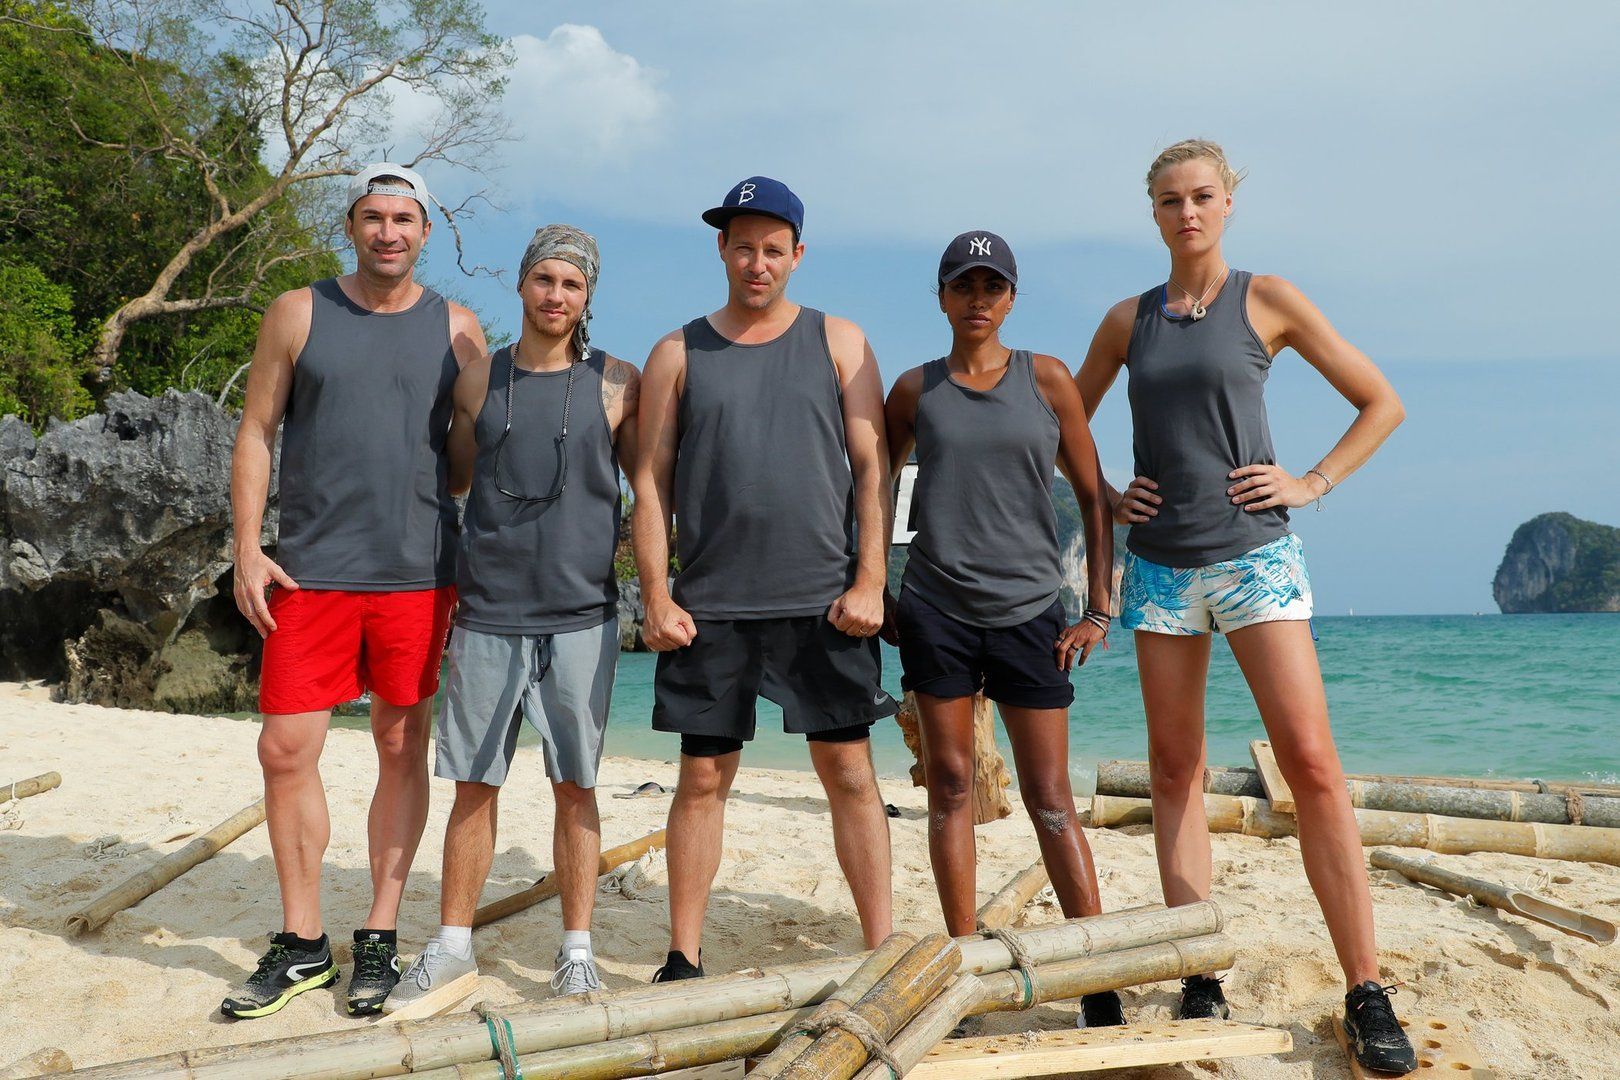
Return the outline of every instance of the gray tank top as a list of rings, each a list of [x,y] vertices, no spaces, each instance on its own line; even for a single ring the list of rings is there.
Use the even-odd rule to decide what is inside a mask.
[[[722,337],[704,317],[685,325],[686,373],[678,412],[680,432],[674,482],[676,543],[680,569],[674,583],[673,599],[695,617],[714,620],[770,618],[823,614],[853,580],[855,563],[853,487],[846,451],[841,390],[825,336],[823,313],[803,307],[793,324],[772,342],[740,346]]]
[[[566,443],[567,473],[561,496],[548,502],[520,502],[499,490],[540,499],[555,492],[563,476],[559,448],[569,371],[531,372],[513,367],[511,346],[492,356],[488,388],[475,427],[477,454],[461,539],[458,572],[458,625],[485,633],[534,635],[571,632],[600,626],[617,612],[618,588],[613,566],[620,521],[620,491],[616,452],[601,397],[606,354],[593,348],[585,360],[575,365]],[[511,431],[501,449],[498,478],[495,451],[506,427],[508,374],[513,380]]]
[[[1127,357],[1136,474],[1157,481],[1162,502],[1154,519],[1131,527],[1126,541],[1130,551],[1151,562],[1178,568],[1205,566],[1240,556],[1288,533],[1288,510],[1279,507],[1250,513],[1231,501],[1229,472],[1243,465],[1276,463],[1262,394],[1272,361],[1248,320],[1246,302],[1251,274],[1234,269],[1202,319],[1178,318],[1165,313],[1166,286],[1159,286],[1140,296]]]
[[[411,308],[397,313],[371,312],[350,301],[333,278],[313,283],[310,335],[294,366],[293,383],[283,423],[280,469],[280,519],[277,562],[304,588],[362,591],[403,591],[447,585],[454,581],[456,508],[449,494],[445,441],[452,409],[452,391],[459,371],[450,338],[448,303],[429,287]]]
[[[951,379],[945,358],[925,364],[915,423],[918,474],[914,502],[918,507],[917,526],[901,586],[956,621],[979,627],[1000,628],[1022,624],[1044,613],[1058,596],[1062,578],[1056,518],[1052,500],[1053,473],[1061,439],[1057,417],[1037,386],[1031,352],[1015,350],[1000,381],[988,391],[975,391]]]

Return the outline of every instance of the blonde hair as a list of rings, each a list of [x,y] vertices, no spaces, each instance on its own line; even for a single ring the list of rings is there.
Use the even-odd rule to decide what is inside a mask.
[[[1212,141],[1203,139],[1188,139],[1177,142],[1161,151],[1149,167],[1146,177],[1146,184],[1151,197],[1154,182],[1159,174],[1168,167],[1189,161],[1204,160],[1213,163],[1219,174],[1226,193],[1232,193],[1246,176],[1246,171],[1235,171],[1228,162],[1224,152],[1220,145]]]

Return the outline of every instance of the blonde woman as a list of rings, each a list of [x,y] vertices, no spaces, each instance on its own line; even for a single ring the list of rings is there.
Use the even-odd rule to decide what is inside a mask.
[[[1367,461],[1405,416],[1399,398],[1384,376],[1287,280],[1230,269],[1221,242],[1239,177],[1213,142],[1190,139],[1167,148],[1153,162],[1146,176],[1153,217],[1171,257],[1167,281],[1109,309],[1076,379],[1090,416],[1122,369],[1128,370],[1136,475],[1122,494],[1110,490],[1116,522],[1129,525],[1120,625],[1134,632],[1148,728],[1156,845],[1165,901],[1174,906],[1208,897],[1211,857],[1201,788],[1205,763],[1204,702],[1212,632],[1223,633],[1249,685],[1283,772],[1295,795],[1302,859],[1347,979],[1345,1018],[1357,1059],[1368,1068],[1397,1073],[1415,1069],[1415,1056],[1380,982],[1370,897],[1358,830],[1329,726],[1326,697],[1310,632],[1311,592],[1300,541],[1288,529],[1288,511],[1321,501]],[[1262,393],[1273,358],[1289,347],[1306,360],[1357,410],[1357,417],[1324,457],[1297,475],[1276,464]],[[1224,1016],[1229,1013],[1217,980],[1199,975],[1184,981],[1181,1017]]]

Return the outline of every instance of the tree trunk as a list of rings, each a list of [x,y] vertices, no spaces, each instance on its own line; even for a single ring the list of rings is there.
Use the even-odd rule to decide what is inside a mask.
[[[975,824],[981,825],[1009,816],[1012,811],[1006,792],[1011,783],[1011,776],[994,740],[994,706],[982,693],[974,697],[974,790],[973,801]],[[906,745],[916,759],[909,772],[914,786],[926,786],[925,768],[923,764],[918,710],[915,696],[908,691],[896,719]]]

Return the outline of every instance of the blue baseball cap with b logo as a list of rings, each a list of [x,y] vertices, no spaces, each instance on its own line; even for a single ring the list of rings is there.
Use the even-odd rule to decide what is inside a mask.
[[[704,222],[717,229],[724,229],[732,218],[742,214],[758,214],[782,220],[791,226],[796,241],[802,236],[804,209],[802,201],[782,182],[765,176],[752,176],[736,184],[727,195],[721,205],[705,211],[701,216]]]

